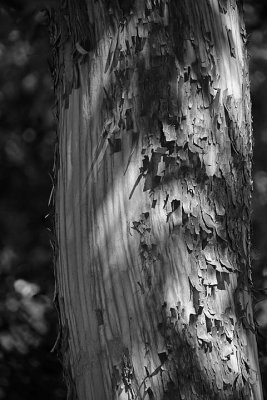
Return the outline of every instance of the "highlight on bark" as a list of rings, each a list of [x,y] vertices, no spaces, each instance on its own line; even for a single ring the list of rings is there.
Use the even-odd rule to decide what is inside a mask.
[[[55,170],[55,259],[57,284],[55,300],[60,313],[61,331],[57,345],[62,355],[69,389],[69,399],[87,400],[134,399],[263,399],[257,354],[251,295],[250,253],[251,173],[252,142],[251,133],[251,110],[246,52],[246,37],[240,4],[234,0],[137,0],[133,1],[83,0],[65,0],[53,14],[51,26],[52,68],[55,85],[58,126],[58,143]]]

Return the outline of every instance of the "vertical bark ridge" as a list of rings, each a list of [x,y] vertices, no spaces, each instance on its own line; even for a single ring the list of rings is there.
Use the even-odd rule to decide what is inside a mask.
[[[250,289],[251,122],[244,26],[235,1],[209,0],[194,1],[140,0],[133,2],[79,1],[77,7],[69,0],[62,13],[66,18],[59,18],[54,41],[58,51],[57,67],[61,74],[58,78],[59,144],[60,157],[56,198],[57,234],[59,245],[58,267],[60,304],[63,328],[69,332],[62,340],[66,367],[75,384],[78,399],[104,400],[109,399],[262,399],[255,342]]]

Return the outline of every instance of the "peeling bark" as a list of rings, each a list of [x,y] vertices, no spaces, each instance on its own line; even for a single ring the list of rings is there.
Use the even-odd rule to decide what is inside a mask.
[[[246,37],[240,6],[233,0],[155,0],[115,1],[67,0],[54,15],[55,22],[51,27],[54,78],[57,98],[58,134],[58,155],[56,167],[55,219],[58,248],[56,258],[58,285],[56,297],[61,316],[61,337],[59,341],[69,384],[69,398],[83,400],[140,399],[262,399],[251,299],[250,255],[251,165],[252,148],[249,85],[245,45]]]

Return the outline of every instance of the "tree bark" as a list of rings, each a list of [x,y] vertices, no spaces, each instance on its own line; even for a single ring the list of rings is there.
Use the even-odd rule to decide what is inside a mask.
[[[250,102],[245,30],[240,7],[234,0],[153,0],[117,1],[67,0],[55,14],[55,22],[51,29],[58,119],[58,153],[56,169],[55,216],[57,244],[56,269],[58,286],[56,299],[61,314],[61,336],[59,342],[68,379],[69,398],[82,400],[139,399],[262,399],[251,296],[250,257],[251,166],[252,149]]]

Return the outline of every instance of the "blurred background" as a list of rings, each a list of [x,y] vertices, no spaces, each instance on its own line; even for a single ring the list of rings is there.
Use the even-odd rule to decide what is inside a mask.
[[[55,125],[53,117],[53,96],[52,83],[48,66],[49,45],[47,28],[43,23],[43,14],[38,10],[58,0],[0,0],[0,7],[0,227],[0,400],[59,400],[66,399],[66,390],[63,382],[61,366],[55,354],[50,352],[56,340],[57,332],[57,316],[52,304],[54,288],[54,278],[52,253],[49,242],[51,238],[51,222],[47,216],[48,210],[48,201],[53,183],[48,173],[52,171],[55,139]],[[244,1],[245,17],[247,26],[255,144],[254,150],[253,243],[252,256],[256,318],[258,326],[258,342],[262,375],[267,389],[267,198],[267,5],[264,0]]]

